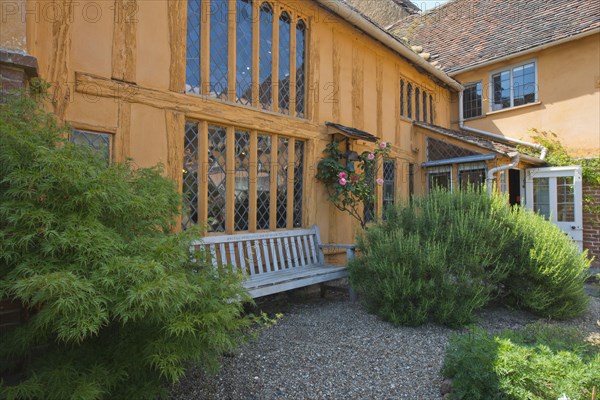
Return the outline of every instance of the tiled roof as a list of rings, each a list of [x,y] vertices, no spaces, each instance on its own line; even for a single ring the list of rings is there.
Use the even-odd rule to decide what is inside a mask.
[[[410,15],[397,22],[390,30],[396,37],[406,37],[412,45],[422,46],[424,51],[431,54],[431,61],[437,61],[447,73],[454,72],[508,55],[530,49],[588,31],[600,28],[600,0],[454,0],[421,15]]]
[[[420,12],[419,8],[410,1],[408,0],[341,0],[352,7],[358,12],[373,22],[382,27],[386,27],[407,16]]]
[[[351,138],[363,140],[371,142],[375,142],[379,139],[377,137],[369,133],[355,128],[349,127],[343,125],[330,122],[325,122],[325,125],[334,129],[336,133],[340,133],[346,136]]]
[[[430,124],[422,122],[416,122],[415,120],[414,125],[448,137],[456,139],[479,147],[488,150],[504,155],[508,155],[511,153],[519,152],[516,146],[480,137],[470,133],[463,131],[452,130],[440,127],[440,126]]]

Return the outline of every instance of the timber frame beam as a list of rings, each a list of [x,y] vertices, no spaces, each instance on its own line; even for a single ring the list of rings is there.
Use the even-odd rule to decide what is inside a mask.
[[[216,123],[236,126],[268,133],[278,133],[285,132],[287,136],[291,136],[301,139],[315,139],[325,134],[323,127],[309,121],[281,114],[252,109],[205,97],[154,89],[81,72],[75,72],[75,90],[83,94],[90,100],[100,98],[112,98],[119,102],[143,104],[161,109],[167,109],[182,113],[188,118],[198,120],[204,120]]]

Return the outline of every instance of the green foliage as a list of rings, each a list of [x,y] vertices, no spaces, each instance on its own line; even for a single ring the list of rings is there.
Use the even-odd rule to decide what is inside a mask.
[[[365,215],[362,211],[365,205],[374,203],[375,198],[375,185],[377,173],[378,158],[387,156],[390,151],[390,144],[384,142],[378,143],[376,149],[372,152],[366,151],[359,155],[355,167],[353,162],[346,161],[345,154],[339,149],[340,141],[334,141],[327,145],[324,151],[326,155],[318,164],[316,177],[326,185],[329,195],[329,201],[338,209],[348,213],[360,223],[363,229],[367,222]],[[382,180],[377,180],[377,184],[382,184]]]
[[[165,385],[179,380],[189,362],[200,363],[207,367],[215,367],[220,354],[237,346],[251,320],[241,316],[242,305],[230,299],[248,299],[237,276],[226,270],[215,271],[202,254],[190,255],[189,244],[200,232],[171,233],[181,206],[181,199],[171,181],[162,177],[160,168],[133,170],[129,164],[109,166],[91,151],[63,140],[67,132],[32,98],[22,96],[0,107],[0,296],[21,301],[33,316],[23,325],[0,336],[0,370],[10,369],[24,357],[34,354],[24,381],[15,387],[2,386],[0,397],[57,399],[150,398],[166,394]]]
[[[583,285],[590,262],[559,229],[541,217],[525,210],[507,207],[507,198],[499,196],[491,198],[475,190],[462,191],[453,193],[434,189],[430,194],[400,208],[387,210],[384,219],[374,224],[357,238],[359,254],[349,265],[351,282],[361,295],[368,310],[393,323],[408,325],[418,325],[430,320],[451,326],[460,326],[472,321],[474,312],[494,300],[527,309],[545,317],[566,318],[581,314],[586,310],[589,302]]]
[[[564,395],[572,399],[583,399],[591,397],[592,387],[600,382],[600,354],[598,348],[586,343],[580,332],[572,328],[563,328],[540,324],[534,324],[521,331],[506,331],[498,335],[491,335],[480,329],[475,329],[466,334],[453,334],[450,339],[442,372],[445,376],[453,379],[452,399],[497,399],[534,400],[557,399]]]

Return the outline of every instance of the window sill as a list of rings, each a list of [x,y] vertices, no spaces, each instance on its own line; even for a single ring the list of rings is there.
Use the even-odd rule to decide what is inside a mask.
[[[491,111],[486,114],[485,116],[495,115],[496,114],[515,110],[519,110],[525,108],[535,106],[542,104],[540,100],[535,102],[526,104],[514,107],[507,108],[495,111]]]
[[[400,116],[400,120],[403,121],[411,123],[415,120],[414,119],[406,117],[407,116]]]

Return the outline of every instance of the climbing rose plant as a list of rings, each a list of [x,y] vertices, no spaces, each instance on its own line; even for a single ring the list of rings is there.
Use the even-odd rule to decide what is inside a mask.
[[[375,151],[364,151],[354,163],[354,168],[349,167],[351,162],[346,161],[344,154],[339,147],[340,141],[334,141],[327,145],[324,151],[325,156],[319,163],[317,169],[317,178],[326,185],[329,196],[329,201],[338,209],[349,214],[359,222],[363,229],[368,221],[365,217],[364,207],[375,202],[375,184],[382,185],[384,180],[380,178],[376,179],[378,167],[377,159],[389,156],[390,150],[390,144],[386,142],[378,142]]]

